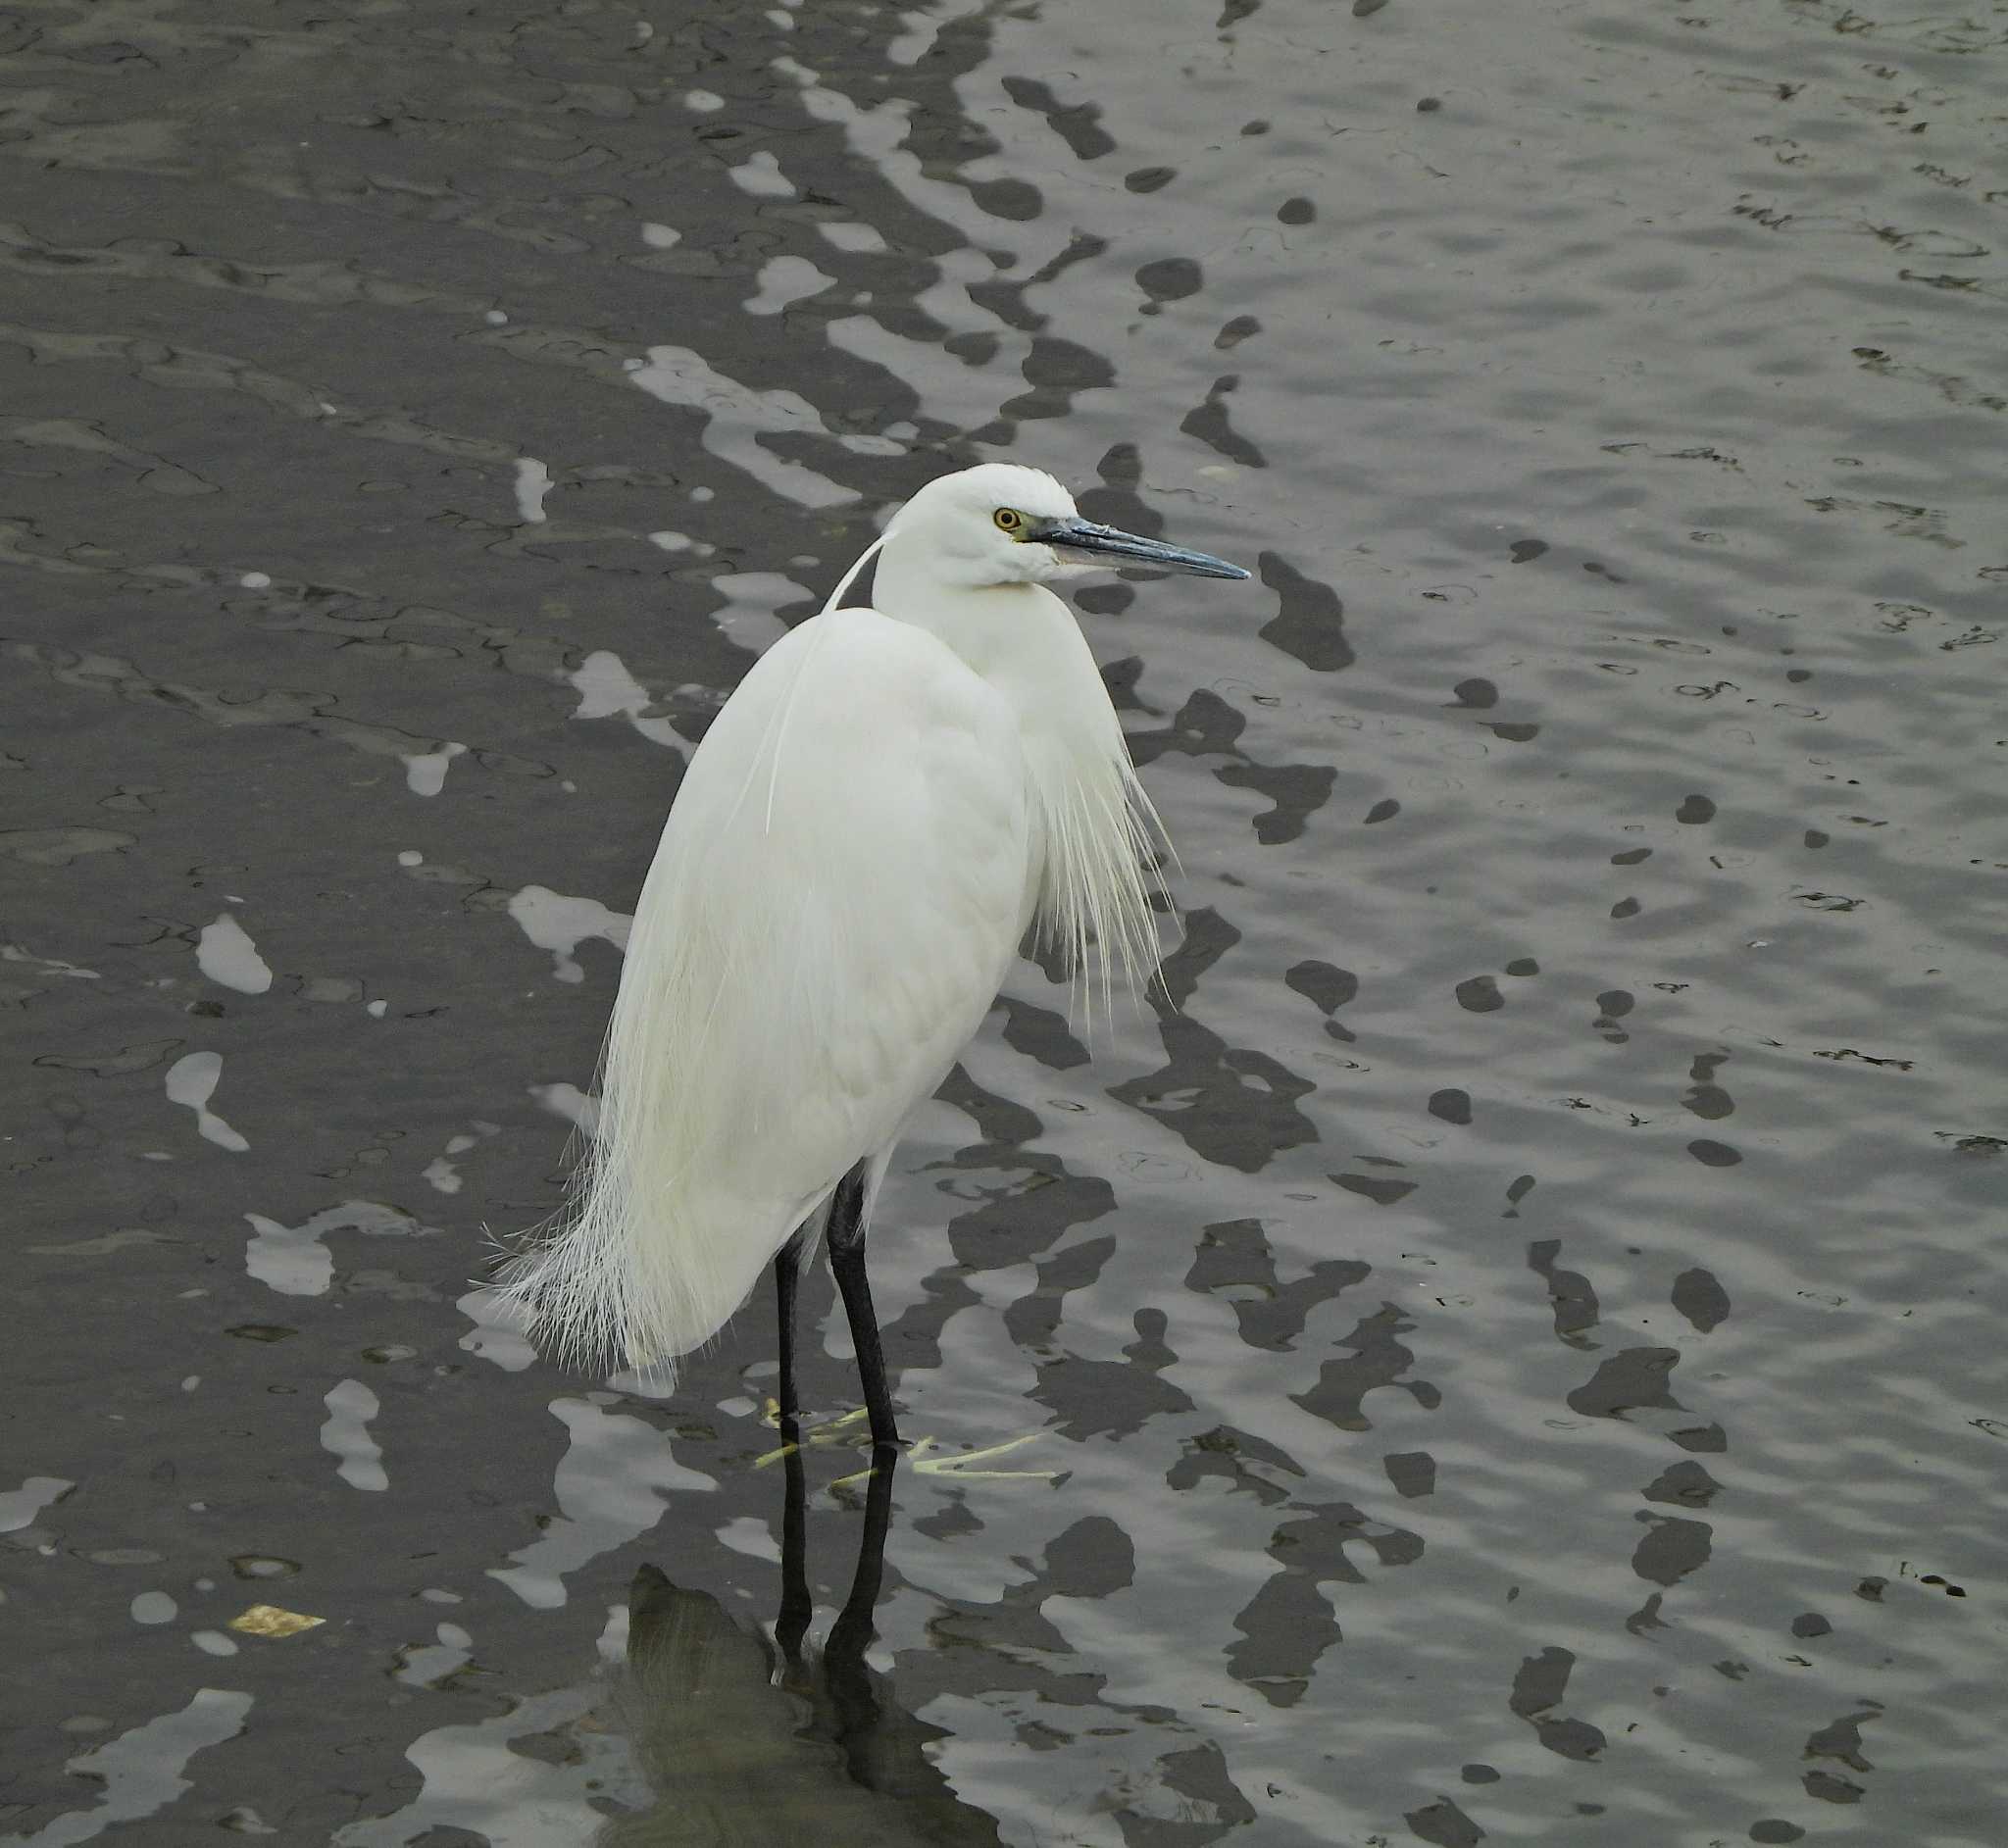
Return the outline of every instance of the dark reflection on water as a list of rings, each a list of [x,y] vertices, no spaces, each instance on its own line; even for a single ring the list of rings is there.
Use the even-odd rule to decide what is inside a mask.
[[[880,1585],[896,1460],[879,1460],[868,1478],[855,1576],[820,1649],[804,1647],[815,1610],[807,1576],[805,1474],[797,1431],[783,1424],[785,1500],[782,1518],[781,1599],[772,1637],[736,1623],[713,1593],[678,1587],[653,1565],[640,1568],[629,1592],[627,1713],[644,1773],[660,1794],[654,1809],[609,1823],[599,1838],[604,1848],[764,1847],[801,1832],[832,1839],[891,1844],[979,1844],[999,1842],[995,1820],[961,1802],[924,1748],[946,1734],[899,1706],[895,1685],[866,1661]]]
[[[544,1848],[641,1823],[678,1735],[613,1725],[592,1662],[706,1638],[793,1789],[860,1791],[837,1741],[880,1731],[926,1800],[1009,1843],[1866,1840],[1992,1848],[2008,1834],[1998,1749],[2003,1432],[2002,637],[2003,28],[1991,15],[1787,0],[1709,13],[1187,0],[1077,8],[566,5],[48,3],[1,13],[0,569],[0,1008],[22,1055],[0,1065],[17,1323],[0,1544],[14,1652],[38,1672],[0,1728],[7,1824],[31,1841],[271,1828],[282,1841]],[[751,1623],[775,1600],[762,1304],[667,1399],[548,1370],[479,1307],[485,1238],[551,1211],[641,874],[686,750],[758,650],[813,605],[887,506],[943,466],[1000,454],[1055,469],[1095,518],[1261,561],[1248,603],[1184,583],[1089,585],[1079,607],[1180,858],[1164,992],[1106,1023],[1027,963],[888,1179],[875,1275],[915,1455],[899,1470],[870,1649],[772,1654]],[[804,1380],[827,1414],[853,1378],[826,1294]],[[809,1562],[850,1558],[861,1517],[816,1491]],[[324,1621],[283,1639],[229,1628],[255,1600]]]

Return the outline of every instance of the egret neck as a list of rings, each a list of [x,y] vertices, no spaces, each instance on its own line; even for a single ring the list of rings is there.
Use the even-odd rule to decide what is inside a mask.
[[[976,573],[945,570],[925,529],[909,532],[893,526],[878,558],[872,600],[878,612],[931,633],[1003,697],[1017,719],[1032,810],[1032,849],[1023,923],[1038,922],[1042,938],[1063,946],[1078,973],[1085,970],[1089,943],[1101,946],[1102,999],[1107,1006],[1112,969],[1134,986],[1154,973],[1158,957],[1148,896],[1163,889],[1154,865],[1163,832],[1133,771],[1121,724],[1076,616],[1068,604],[1035,580],[981,584],[951,579]]]

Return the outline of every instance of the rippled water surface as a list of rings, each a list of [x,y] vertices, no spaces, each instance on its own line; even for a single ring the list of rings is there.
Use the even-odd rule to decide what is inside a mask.
[[[10,1312],[0,1462],[1,1823],[26,1843],[587,1844],[1348,1844],[1851,1842],[1991,1848],[2006,1838],[2003,1002],[2008,543],[2008,16],[2000,7],[1432,5],[1260,0],[710,6],[20,0],[0,11],[0,950]],[[689,745],[758,650],[809,611],[892,505],[940,469],[1001,455],[1052,469],[1102,518],[1259,564],[1255,584],[1104,582],[1078,599],[1184,867],[1164,1000],[1088,1043],[1060,987],[1029,962],[895,1164],[872,1251],[912,1457],[870,1496],[842,1440],[775,1464],[766,1292],[671,1397],[555,1371],[481,1306],[489,1245],[553,1210],[640,877]],[[819,1274],[806,1388],[826,1416],[855,1402],[847,1335]]]

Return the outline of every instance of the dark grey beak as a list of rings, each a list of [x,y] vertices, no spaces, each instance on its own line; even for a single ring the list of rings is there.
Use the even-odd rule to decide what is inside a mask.
[[[1075,518],[1046,520],[1034,524],[1028,534],[1029,539],[1111,566],[1138,566],[1226,579],[1247,579],[1248,571],[1213,556]]]

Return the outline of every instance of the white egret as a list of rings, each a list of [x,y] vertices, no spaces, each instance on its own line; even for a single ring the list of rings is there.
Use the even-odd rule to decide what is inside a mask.
[[[865,1269],[865,1238],[874,1199],[905,1121],[943,1079],[992,1004],[1026,930],[1034,924],[1082,970],[1094,945],[1106,996],[1113,970],[1133,983],[1155,972],[1158,954],[1146,867],[1157,820],[1135,776],[1116,713],[1072,611],[1044,584],[1100,566],[1145,566],[1231,579],[1249,574],[1225,561],[1083,521],[1060,482],[1025,466],[985,464],[934,479],[906,503],[816,615],[769,649],[727,702],[689,761],[640,896],[602,1060],[597,1125],[558,1236],[515,1262],[505,1288],[561,1353],[662,1370],[717,1333],[775,1261],[780,1316],[780,1412],[794,1417],[793,1312],[798,1269],[823,1235],[853,1335],[875,1446],[898,1441]],[[873,607],[837,607],[846,589],[876,551]]]

